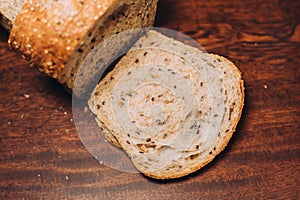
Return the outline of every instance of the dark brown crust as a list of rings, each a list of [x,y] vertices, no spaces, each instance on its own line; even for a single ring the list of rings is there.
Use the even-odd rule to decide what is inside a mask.
[[[66,62],[67,62],[72,53],[80,43],[82,38],[94,24],[96,20],[104,14],[106,10],[112,6],[118,0],[97,0],[93,1],[85,0],[72,0],[71,3],[67,4],[62,0],[53,1],[51,0],[47,0],[42,4],[37,0],[33,0],[26,3],[17,17],[12,28],[9,40],[9,46],[21,55],[33,65],[37,67],[40,71],[45,73],[54,78],[59,78]]]

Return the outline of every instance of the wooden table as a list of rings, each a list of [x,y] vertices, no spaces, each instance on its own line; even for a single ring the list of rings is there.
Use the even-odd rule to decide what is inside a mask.
[[[300,76],[300,2],[295,0],[284,1],[278,0],[232,0],[228,1],[218,0],[160,0],[156,25],[176,30],[185,33],[196,40],[208,51],[226,56],[236,64],[243,74],[246,86],[246,103],[242,117],[236,132],[229,145],[212,163],[190,176],[175,181],[156,181],[137,174],[121,172],[100,164],[83,146],[73,123],[71,96],[55,81],[32,68],[7,47],[8,34],[4,29],[0,30],[0,153],[0,199],[154,199],[299,199],[300,171],[300,130],[299,126]]]

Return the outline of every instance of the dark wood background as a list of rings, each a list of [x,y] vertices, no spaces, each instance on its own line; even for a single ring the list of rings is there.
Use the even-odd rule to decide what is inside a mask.
[[[187,34],[199,42],[207,51],[223,55],[232,60],[242,72],[246,85],[246,103],[242,118],[236,132],[229,145],[212,163],[190,176],[174,181],[155,181],[138,174],[121,172],[99,164],[83,146],[76,131],[73,121],[71,96],[56,82],[32,68],[7,47],[8,32],[0,28],[0,177],[0,199],[174,199],[299,199],[300,157],[299,101],[300,97],[300,1],[292,0],[229,0],[160,0],[156,25],[176,30]]]

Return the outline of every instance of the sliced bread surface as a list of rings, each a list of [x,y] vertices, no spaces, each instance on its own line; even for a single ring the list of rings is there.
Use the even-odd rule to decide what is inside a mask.
[[[226,107],[226,111],[231,111],[229,110],[234,108],[235,101],[239,100],[238,104],[244,105],[243,104],[244,95],[243,90],[244,90],[243,81],[239,79],[241,79],[241,75],[238,69],[234,65],[234,64],[227,59],[218,55],[205,53],[200,56],[205,62],[209,61],[206,65],[213,66],[217,69],[219,73],[220,79],[230,80],[231,79],[235,79],[222,84],[223,85],[226,96],[233,96],[236,94],[242,97],[241,99],[236,98],[230,99],[225,101]],[[185,45],[178,41],[172,39],[156,31],[149,31],[145,36],[139,39],[136,43],[130,50],[148,48],[154,48],[163,49],[169,51],[176,52],[180,55],[190,56],[192,62],[196,62],[197,58],[193,57],[195,54],[199,53],[199,50],[190,47],[188,52],[185,48],[181,48]],[[107,139],[117,146],[116,138],[111,134],[109,130],[104,132]],[[239,121],[235,118],[239,118],[238,116],[234,116],[233,121]],[[240,87],[233,85],[240,82],[241,86]],[[229,112],[226,112],[227,117],[229,118]],[[227,64],[223,65],[222,66],[222,62]],[[203,59],[203,56],[208,57]],[[231,126],[235,126],[232,123]]]
[[[150,31],[136,43],[136,44],[108,75],[97,85],[89,101],[89,106],[92,112],[96,115],[98,120],[107,128],[106,135],[111,135],[115,140],[126,152],[137,169],[148,176],[159,179],[178,178],[193,172],[199,169],[208,163],[218,154],[222,151],[229,141],[235,129],[241,115],[243,105],[244,93],[243,83],[240,73],[232,63],[223,57],[205,53],[167,37],[155,31]]]

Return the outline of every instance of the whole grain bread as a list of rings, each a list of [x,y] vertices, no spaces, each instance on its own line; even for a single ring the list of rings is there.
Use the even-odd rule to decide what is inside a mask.
[[[10,47],[16,51],[41,71],[56,79],[70,89],[73,89],[76,76],[81,64],[85,58],[94,47],[106,39],[125,30],[141,27],[153,26],[156,10],[157,0],[97,0],[93,1],[87,0],[72,0],[68,1],[58,0],[30,0],[25,3],[20,13],[14,21],[9,40]],[[78,96],[82,95],[85,86],[78,85]],[[90,74],[81,82],[93,80]],[[115,52],[124,47],[115,46],[113,50]],[[130,38],[125,39],[130,41]]]
[[[95,88],[88,103],[91,111],[95,114],[98,121],[106,127],[105,136],[115,144],[121,146],[131,159],[136,168],[147,176],[160,179],[178,178],[194,172],[207,164],[226,147],[236,127],[242,112],[244,97],[244,88],[241,74],[232,62],[223,57],[206,53],[165,36],[155,31],[150,31],[142,37],[128,53],[121,60],[116,66]]]

